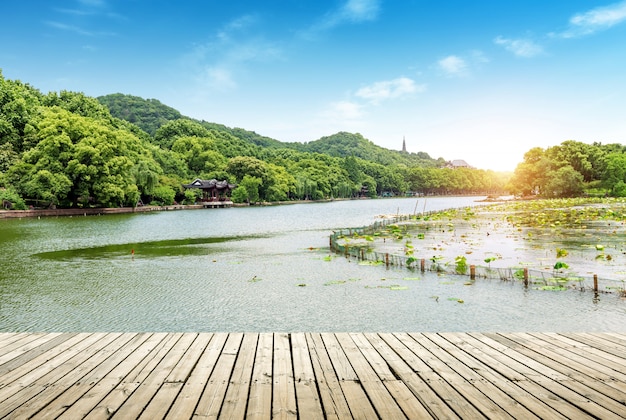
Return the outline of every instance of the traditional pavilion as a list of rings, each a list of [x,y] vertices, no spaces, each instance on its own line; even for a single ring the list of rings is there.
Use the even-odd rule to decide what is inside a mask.
[[[216,179],[204,180],[197,179],[189,184],[182,184],[186,188],[200,188],[203,192],[202,202],[230,202],[230,195],[233,189],[234,189],[238,186],[234,184],[230,184],[227,180],[217,181]]]

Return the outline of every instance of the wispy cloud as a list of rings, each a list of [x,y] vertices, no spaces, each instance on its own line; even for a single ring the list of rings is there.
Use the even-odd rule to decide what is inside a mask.
[[[252,15],[244,15],[232,20],[221,27],[209,41],[198,45],[183,58],[185,67],[191,68],[196,74],[195,78],[206,88],[214,90],[231,90],[238,87],[237,76],[244,72],[247,65],[252,62],[267,62],[282,59],[282,49],[274,43],[253,33],[255,27],[259,22],[259,17]]]
[[[494,43],[497,45],[503,46],[506,50],[511,52],[516,56],[528,58],[536,56],[541,54],[544,52],[543,47],[539,45],[530,40],[526,39],[516,39],[506,38],[499,36],[494,39]]]
[[[353,24],[376,20],[380,12],[380,4],[381,0],[346,0],[337,8],[330,11],[301,34],[307,38],[312,37],[321,32],[323,32],[344,24]]]
[[[360,88],[355,94],[355,96],[373,103],[377,103],[383,100],[397,98],[417,92],[425,91],[425,85],[417,85],[414,80],[406,77],[401,77],[392,80],[376,82],[367,86]]]
[[[454,55],[450,55],[440,60],[437,63],[437,67],[447,75],[449,76],[458,77],[467,75],[468,71],[468,65],[466,61],[462,58],[458,56]]]
[[[608,29],[625,21],[626,21],[626,0],[625,1],[602,7],[598,7],[585,12],[579,13],[571,17],[569,21],[569,27],[563,32],[550,34],[550,35],[563,38],[573,38],[592,34],[599,31]]]

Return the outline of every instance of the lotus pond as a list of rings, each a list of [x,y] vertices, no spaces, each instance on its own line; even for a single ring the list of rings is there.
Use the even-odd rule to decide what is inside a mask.
[[[556,292],[523,287],[517,282],[481,279],[467,286],[467,276],[445,275],[356,261],[329,252],[329,235],[338,229],[371,225],[383,215],[410,214],[417,212],[476,206],[475,197],[366,200],[280,206],[162,212],[120,215],[9,220],[0,220],[0,331],[605,331],[626,331],[626,305],[617,293],[595,294],[572,289]],[[430,240],[436,249],[425,249],[429,256],[455,257],[461,255],[481,261],[493,255],[492,265],[522,262],[548,268],[557,259],[555,233],[558,228],[534,227],[517,218],[515,209],[490,207],[491,219],[483,220],[462,210],[435,217],[421,240],[412,232],[411,238],[388,239],[382,244],[404,254],[409,239],[416,252]],[[603,224],[614,223],[615,234],[583,237],[588,248],[570,243],[557,244],[569,254],[561,259],[573,269],[584,252],[602,253],[595,245],[603,245],[606,258],[589,261],[606,268],[611,277],[621,274],[623,263],[619,239],[623,226],[608,218]],[[462,237],[461,222],[478,233],[478,238]],[[507,246],[490,242],[500,236],[516,235]],[[523,244],[546,260],[538,260]],[[595,225],[585,222],[589,234]],[[599,272],[596,265],[585,270]]]

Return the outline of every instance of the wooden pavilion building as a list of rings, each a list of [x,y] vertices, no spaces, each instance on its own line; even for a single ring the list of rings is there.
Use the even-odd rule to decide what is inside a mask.
[[[196,179],[191,184],[182,184],[186,188],[197,188],[202,190],[202,194],[201,203],[206,207],[228,207],[233,205],[230,196],[231,192],[238,186],[234,184],[231,184],[226,180],[219,181],[215,179],[207,180]]]

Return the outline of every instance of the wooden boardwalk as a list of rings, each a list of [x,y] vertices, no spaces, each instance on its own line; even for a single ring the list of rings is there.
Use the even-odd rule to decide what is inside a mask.
[[[64,419],[99,418],[144,419],[229,418],[393,419],[452,418],[576,419],[587,418],[616,419],[626,417],[626,334],[604,333],[199,333],[0,333],[0,418],[60,418]]]

